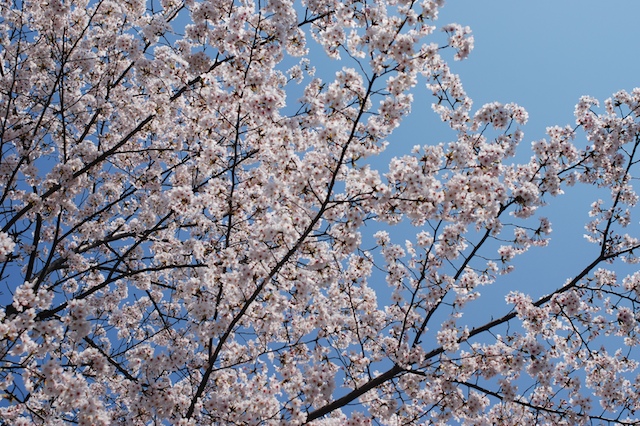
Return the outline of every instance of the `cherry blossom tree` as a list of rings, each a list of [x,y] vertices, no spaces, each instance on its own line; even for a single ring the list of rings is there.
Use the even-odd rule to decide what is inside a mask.
[[[631,234],[640,141],[640,90],[616,93],[602,105],[587,96],[577,102],[574,125],[549,128],[547,138],[533,142],[530,160],[517,164],[515,148],[528,149],[519,126],[527,122],[527,111],[515,104],[474,106],[444,58],[465,59],[473,48],[471,29],[455,24],[435,25],[443,0],[242,0],[236,1],[152,0],[9,0],[0,2],[0,263],[0,369],[2,422],[15,425],[280,424],[354,425],[359,424],[637,424],[640,392],[637,369],[639,273],[616,276],[616,264],[637,262],[640,240]],[[542,216],[544,205],[578,185],[598,186],[586,228],[586,235],[599,254],[541,299],[512,291],[505,300],[487,300],[498,312],[490,322],[466,325],[462,315],[486,287],[512,271],[514,257],[547,243],[552,224]],[[413,147],[378,171],[374,160],[387,146],[386,139],[410,111],[415,87],[426,84],[434,96],[434,110],[452,130],[454,141]],[[336,68],[336,72],[315,72],[321,65]]]

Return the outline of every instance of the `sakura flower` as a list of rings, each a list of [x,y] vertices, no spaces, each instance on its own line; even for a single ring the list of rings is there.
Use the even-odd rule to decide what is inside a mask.
[[[0,232],[0,261],[6,260],[7,257],[11,255],[14,249],[16,244],[13,240],[8,234],[4,232]]]

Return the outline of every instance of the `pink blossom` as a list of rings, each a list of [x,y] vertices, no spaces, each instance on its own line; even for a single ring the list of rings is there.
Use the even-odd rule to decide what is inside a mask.
[[[636,216],[640,89],[619,92],[603,102],[583,96],[576,106],[573,126],[552,125],[529,145],[521,128],[530,116],[518,104],[491,102],[476,107],[447,58],[466,59],[476,43],[469,27],[436,22],[444,0],[367,2],[324,0],[251,2],[179,1],[53,1],[7,2],[2,16],[0,209],[0,384],[3,396],[0,418],[10,424],[319,424],[540,424],[637,423],[640,394],[635,353],[640,342],[637,315],[640,273],[617,270],[618,261],[640,263]],[[591,204],[584,212],[585,237],[596,249],[566,280],[540,288],[500,287],[530,249],[546,247],[553,229],[545,207],[582,187]],[[432,109],[452,132],[446,140],[415,139],[395,146],[394,132],[411,112],[423,84],[432,95]]]

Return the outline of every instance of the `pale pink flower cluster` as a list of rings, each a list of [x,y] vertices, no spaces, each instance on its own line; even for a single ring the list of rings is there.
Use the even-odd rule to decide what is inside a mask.
[[[456,49],[457,53],[453,56],[455,60],[459,60],[466,59],[474,47],[474,37],[470,35],[472,30],[467,26],[464,27],[458,24],[449,24],[442,27],[442,31],[445,31],[449,36],[449,45]]]
[[[13,252],[16,245],[14,241],[8,234],[4,232],[0,232],[0,261],[6,260]]]

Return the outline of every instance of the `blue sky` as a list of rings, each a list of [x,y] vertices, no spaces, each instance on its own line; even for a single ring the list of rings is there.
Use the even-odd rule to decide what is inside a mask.
[[[454,72],[459,74],[466,91],[474,101],[474,110],[488,102],[515,102],[525,107],[529,113],[529,123],[524,127],[525,139],[518,153],[518,160],[524,162],[529,158],[531,141],[543,138],[547,126],[574,124],[573,109],[581,95],[591,95],[602,101],[618,90],[630,90],[640,85],[640,48],[638,42],[637,20],[640,15],[640,1],[548,0],[525,1],[509,0],[449,0],[441,11],[438,25],[454,22],[471,27],[475,38],[475,49],[466,61],[449,63]],[[583,238],[589,205],[597,198],[594,187],[571,187],[564,196],[554,199],[538,215],[550,217],[553,228],[549,247],[532,249],[515,260],[516,270],[508,276],[499,278],[494,288],[485,289],[479,303],[468,305],[473,310],[464,315],[468,320],[500,315],[508,310],[502,295],[516,289],[537,296],[548,293],[582,270],[597,255],[597,246],[587,243]],[[415,92],[416,100],[411,115],[389,139],[391,144],[387,155],[400,155],[416,144],[433,144],[451,140],[455,137],[431,110],[432,97],[422,86]],[[638,269],[633,265],[628,266],[617,263],[615,268],[621,272]],[[598,195],[607,201],[608,192]],[[637,228],[639,217],[635,217],[633,221]]]
[[[475,49],[469,60],[456,64],[455,68],[460,74],[468,92],[478,105],[489,101],[519,102],[530,111],[529,130],[538,133],[547,125],[572,119],[573,107],[580,96],[586,94],[603,98],[620,89],[632,89],[640,84],[640,64],[637,27],[640,14],[640,2],[633,0],[615,0],[607,2],[590,0],[543,0],[529,1],[507,0],[490,0],[481,2],[470,0],[448,0],[440,16],[440,23],[454,21],[472,28],[475,38]]]

